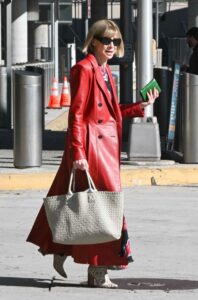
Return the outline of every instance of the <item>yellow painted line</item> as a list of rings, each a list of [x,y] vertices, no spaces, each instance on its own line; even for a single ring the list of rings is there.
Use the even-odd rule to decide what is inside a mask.
[[[1,174],[0,177],[0,190],[14,190],[43,189],[49,189],[55,176],[55,173],[29,174],[31,173],[27,174]]]
[[[147,168],[121,169],[121,179],[123,187],[138,186],[161,185],[198,185],[198,167],[193,168],[193,167],[187,168],[189,167],[170,167],[168,168],[161,168],[151,169]],[[45,172],[39,173],[7,174],[0,174],[0,190],[18,190],[49,189],[57,172]]]
[[[149,185],[153,184],[160,185],[187,185],[198,184],[198,168],[180,168],[168,167],[170,168],[158,169],[132,169],[134,170],[125,169],[121,171],[121,179],[123,186],[127,187],[137,185]]]

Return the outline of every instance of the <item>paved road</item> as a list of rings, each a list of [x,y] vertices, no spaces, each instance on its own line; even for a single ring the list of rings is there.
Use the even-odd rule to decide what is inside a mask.
[[[52,256],[43,257],[37,251],[37,246],[24,242],[39,209],[46,191],[24,191],[0,192],[0,226],[1,230],[0,249],[0,299],[5,300],[60,299],[93,299],[119,299],[152,300],[193,300],[198,299],[198,240],[197,236],[198,226],[198,187],[168,187],[150,186],[148,187],[135,187],[125,190],[126,199],[125,204],[125,214],[127,218],[135,262],[125,271],[110,271],[110,277],[120,284],[120,289],[116,290],[99,289],[84,287],[79,283],[86,281],[86,274],[87,266],[73,263],[70,257],[66,263],[68,279],[63,281],[52,268]],[[55,279],[51,286],[53,275]]]

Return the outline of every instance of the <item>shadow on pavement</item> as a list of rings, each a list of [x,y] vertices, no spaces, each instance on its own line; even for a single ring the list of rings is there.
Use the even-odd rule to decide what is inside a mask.
[[[118,284],[120,289],[135,290],[159,290],[168,291],[166,292],[173,290],[183,290],[198,289],[198,281],[184,280],[173,279],[145,278],[124,278],[120,279],[114,279],[113,281]]]
[[[166,292],[173,290],[187,290],[198,289],[198,281],[184,280],[173,279],[143,278],[120,278],[122,279],[117,278],[112,281],[119,285],[119,289],[132,290],[162,290]],[[65,280],[57,279],[54,277],[47,279],[31,278],[9,277],[0,277],[0,286],[10,286],[29,287],[42,288],[46,288],[50,290],[54,287],[70,287],[83,288],[87,288],[87,283],[82,283],[77,284],[69,283]]]
[[[49,288],[50,280],[51,279],[46,279],[30,278],[12,277],[0,277],[0,286],[11,286],[28,287],[46,288]]]

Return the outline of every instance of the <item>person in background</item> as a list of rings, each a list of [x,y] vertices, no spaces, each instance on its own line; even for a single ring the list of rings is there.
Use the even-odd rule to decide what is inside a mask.
[[[184,66],[182,67],[182,71],[186,71],[186,72],[198,75],[198,27],[193,27],[189,29],[186,34],[187,43],[190,48],[192,48],[192,53],[189,60],[189,64],[188,66]]]
[[[121,191],[120,172],[120,160],[122,125],[122,117],[143,117],[145,107],[154,103],[159,94],[156,89],[147,93],[148,97],[148,102],[144,102],[140,101],[132,104],[119,104],[117,98],[115,85],[110,68],[107,63],[114,55],[121,57],[124,55],[124,46],[122,37],[119,28],[113,21],[104,19],[95,22],[90,29],[84,45],[83,51],[86,55],[86,57],[73,66],[70,73],[71,103],[69,114],[68,130],[66,134],[65,148],[62,161],[56,176],[48,193],[48,196],[66,194],[68,189],[70,175],[72,168],[76,168],[76,179],[75,181],[76,191],[81,191],[87,189],[87,182],[84,170],[88,169],[91,176],[98,191]],[[88,264],[88,285],[106,288],[117,288],[117,284],[113,283],[108,276],[108,269],[125,269],[129,263],[133,261],[131,253],[130,242],[128,235],[125,217],[123,215],[123,226],[120,239],[115,241],[105,243],[89,245],[66,245],[58,244],[53,242],[52,235],[48,224],[43,204],[27,239],[27,240],[39,246],[39,251],[44,255],[53,254],[53,265],[56,271],[63,277],[67,277],[63,265],[67,256],[72,256],[75,263]]]

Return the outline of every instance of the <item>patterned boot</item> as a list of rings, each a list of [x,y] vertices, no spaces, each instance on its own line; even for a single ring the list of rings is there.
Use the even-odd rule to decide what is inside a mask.
[[[110,288],[118,288],[118,285],[112,282],[111,281],[107,272],[107,268],[103,266],[96,266],[98,267],[93,266],[89,266],[88,271],[88,286],[93,287]]]
[[[67,257],[68,256],[62,255],[63,256],[56,254],[54,254],[53,259],[53,266],[55,270],[56,270],[58,274],[65,278],[67,278],[67,275],[63,267],[65,261]]]

